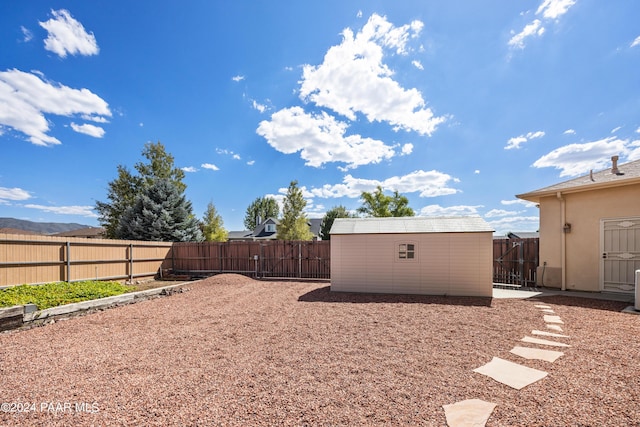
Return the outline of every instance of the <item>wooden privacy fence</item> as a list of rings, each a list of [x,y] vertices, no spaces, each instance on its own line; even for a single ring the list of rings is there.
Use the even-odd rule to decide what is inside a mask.
[[[34,235],[18,235],[0,234],[0,286],[18,285],[27,283],[32,284],[65,281],[96,280],[130,280],[155,276],[164,263],[168,262],[172,243],[98,239],[54,237]]]
[[[522,286],[535,286],[536,282],[536,270],[538,265],[539,253],[539,238],[528,238],[520,239],[512,238],[510,239],[493,239],[493,246],[494,261],[493,270],[493,281],[497,283],[514,284]]]
[[[208,275],[219,273],[238,273],[258,278],[278,277],[283,278],[303,278],[330,279],[330,241],[288,241],[272,240],[270,241],[244,241],[189,243],[175,243],[172,252],[171,266],[176,274],[182,273]]]

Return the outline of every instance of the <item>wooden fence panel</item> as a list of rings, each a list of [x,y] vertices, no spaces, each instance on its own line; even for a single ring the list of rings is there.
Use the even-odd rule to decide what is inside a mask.
[[[103,239],[72,238],[32,235],[20,235],[0,234],[0,286],[9,286],[27,283],[33,284],[62,281],[97,280],[121,280],[153,277],[162,266],[166,266],[172,243],[162,242],[147,242]]]
[[[493,246],[494,263],[493,270],[493,282],[500,283],[513,284],[523,286],[535,286],[536,282],[536,272],[538,264],[539,254],[539,238],[514,239],[493,239]]]
[[[220,273],[237,273],[260,278],[272,277],[295,278],[330,278],[330,250],[329,241],[287,241],[274,240],[270,241],[247,241],[188,243],[174,243],[171,264],[177,274],[185,273],[206,275]]]

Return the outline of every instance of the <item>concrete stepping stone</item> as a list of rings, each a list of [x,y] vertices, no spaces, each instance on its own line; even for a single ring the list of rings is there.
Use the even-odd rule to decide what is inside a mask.
[[[525,347],[515,346],[510,352],[517,355],[527,359],[541,360],[550,362],[554,362],[556,360],[565,354],[562,352]]]
[[[544,309],[550,309],[553,307],[546,305],[536,304],[538,305],[534,305],[534,307]]]
[[[496,357],[493,357],[492,361],[478,368],[474,369],[475,372],[488,376],[501,383],[519,390],[546,377],[548,373]]]
[[[533,337],[525,336],[525,337],[521,339],[521,341],[529,343],[561,347],[570,347],[570,345],[554,341],[547,340]]]
[[[488,419],[496,406],[496,404],[478,399],[470,399],[467,400],[443,406],[445,413],[447,425],[450,427],[480,427],[485,426]]]
[[[564,338],[570,338],[570,336],[546,331],[532,330],[532,334],[535,335],[547,336],[551,337]]]
[[[542,309],[541,311],[546,313],[553,314],[555,313],[555,311],[551,309]]]
[[[561,326],[554,324],[546,324],[547,328],[557,331],[562,332],[563,330]]]
[[[564,324],[564,323],[560,318],[559,316],[548,315],[544,315],[544,321],[547,323],[551,323]]]

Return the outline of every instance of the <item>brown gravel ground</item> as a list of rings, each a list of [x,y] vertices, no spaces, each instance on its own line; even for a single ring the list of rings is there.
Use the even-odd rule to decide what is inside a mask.
[[[498,404],[486,425],[490,426],[621,426],[640,425],[640,317],[620,313],[626,304],[587,299],[556,297],[543,298],[564,321],[565,341],[572,345],[556,363],[523,360],[508,351],[533,329],[546,330],[542,312],[529,300],[494,300],[479,298],[374,295],[330,293],[327,283],[261,282],[234,275],[221,275],[188,285],[191,291],[103,311],[37,328],[0,334],[0,402],[12,403],[10,410],[23,412],[0,411],[0,425],[238,425],[447,425],[442,406],[474,397]],[[518,391],[472,371],[496,356],[549,372],[547,378]]]

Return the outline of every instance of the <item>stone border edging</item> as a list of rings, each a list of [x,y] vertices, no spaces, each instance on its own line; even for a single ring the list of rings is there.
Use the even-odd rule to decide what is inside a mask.
[[[80,312],[84,312],[93,309],[97,310],[104,309],[118,305],[133,303],[162,295],[171,295],[167,291],[182,287],[187,283],[196,283],[190,281],[162,287],[133,292],[92,300],[85,301],[58,306],[42,310],[38,310],[35,304],[18,305],[4,308],[0,308],[0,332],[16,329],[28,325],[65,315],[69,315]]]

